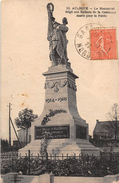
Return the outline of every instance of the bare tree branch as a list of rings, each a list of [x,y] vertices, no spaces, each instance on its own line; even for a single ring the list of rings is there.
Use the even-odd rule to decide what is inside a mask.
[[[117,136],[119,133],[119,106],[116,102],[112,107],[110,111],[111,112],[108,112],[106,116],[107,116],[108,120],[109,120],[108,123],[103,126],[105,129],[106,130],[111,134],[113,134],[115,138],[115,142],[117,140]]]

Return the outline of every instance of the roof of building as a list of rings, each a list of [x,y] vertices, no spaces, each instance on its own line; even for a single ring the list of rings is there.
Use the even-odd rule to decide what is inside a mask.
[[[93,132],[93,135],[98,134],[104,133],[102,134],[106,133],[109,133],[108,127],[111,127],[109,126],[115,122],[111,121],[98,121],[97,119],[97,122]]]

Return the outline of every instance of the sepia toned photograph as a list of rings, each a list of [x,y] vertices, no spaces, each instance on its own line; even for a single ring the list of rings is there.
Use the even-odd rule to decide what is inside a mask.
[[[119,1],[90,1],[74,0],[70,1],[66,0],[61,1],[57,0],[2,0],[1,3],[1,132],[1,172],[0,183],[14,183],[18,182],[23,183],[88,183],[119,183]]]

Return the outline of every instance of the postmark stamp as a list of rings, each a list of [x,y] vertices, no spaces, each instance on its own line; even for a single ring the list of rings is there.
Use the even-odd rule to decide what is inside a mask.
[[[90,41],[91,45],[90,50],[91,48],[90,52],[91,54],[91,60],[96,60],[113,59],[117,59],[117,55],[116,42],[116,29],[107,29],[101,28],[103,29],[91,29],[90,32]]]
[[[76,34],[74,43],[75,45],[75,47],[78,53],[84,58],[89,60],[91,59],[91,55],[90,50],[91,52],[90,47],[90,30],[94,28],[96,28],[103,27],[99,24],[93,23],[89,23],[91,24],[87,24],[81,27]]]
[[[96,60],[113,59],[117,59],[117,55],[116,40],[116,29],[114,28],[103,28],[102,25],[94,23],[89,23],[91,24],[87,24],[81,27],[76,34],[75,39],[75,46],[78,53],[84,58],[90,60]]]

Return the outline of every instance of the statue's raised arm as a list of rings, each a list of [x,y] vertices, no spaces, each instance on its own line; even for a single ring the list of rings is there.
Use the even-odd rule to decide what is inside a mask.
[[[53,18],[54,5],[52,3],[48,3],[47,7],[48,15],[48,34],[47,38],[49,42],[50,56],[50,60],[52,61],[52,65],[55,66],[61,64],[65,64],[67,65],[68,58],[67,57],[67,46],[68,40],[66,38],[66,32],[68,31],[68,27],[65,25],[68,24],[67,18],[64,17],[62,21],[62,24],[58,24],[60,23],[56,22],[54,16]]]
[[[47,5],[48,17],[48,31],[47,38],[49,42],[51,38],[52,37],[53,27],[53,21],[56,19],[53,17],[54,5],[52,3],[48,3]]]

